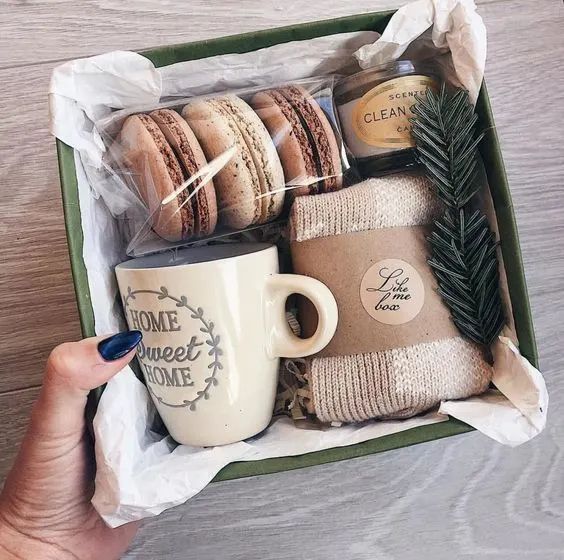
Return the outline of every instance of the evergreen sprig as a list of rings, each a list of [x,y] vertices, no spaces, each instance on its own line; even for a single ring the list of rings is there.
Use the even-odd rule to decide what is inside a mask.
[[[428,239],[431,249],[431,257],[428,261],[433,270],[439,286],[438,291],[451,313],[452,320],[463,334],[478,343],[489,347],[504,326],[504,319],[500,291],[496,240],[485,215],[479,210],[470,211],[469,204],[481,187],[478,172],[479,164],[478,145],[484,134],[476,135],[477,117],[465,91],[459,89],[449,93],[444,84],[438,94],[429,88],[425,97],[419,97],[413,109],[412,129],[418,159],[423,166],[439,197],[446,205],[444,213],[435,223],[435,227]]]

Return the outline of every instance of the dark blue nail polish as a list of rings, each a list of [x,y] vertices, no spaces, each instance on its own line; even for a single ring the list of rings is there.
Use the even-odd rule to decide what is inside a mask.
[[[98,345],[98,351],[104,360],[109,361],[113,361],[123,357],[136,347],[142,341],[142,333],[138,330],[132,330],[119,333],[101,341]]]

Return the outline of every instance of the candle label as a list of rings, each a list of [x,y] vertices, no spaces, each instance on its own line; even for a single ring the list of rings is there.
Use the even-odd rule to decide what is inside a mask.
[[[429,87],[437,88],[437,84],[432,78],[420,75],[395,78],[380,84],[369,91],[357,102],[353,110],[353,129],[358,138],[369,145],[386,148],[406,148],[413,147],[414,143],[411,134],[411,124],[409,120],[413,115],[412,108],[416,101],[416,96],[424,96]]]
[[[360,287],[360,297],[364,308],[371,317],[381,323],[392,325],[399,325],[409,322],[417,316],[423,307],[425,292],[423,281],[417,270],[409,263],[400,259],[384,259],[370,266],[363,276]]]

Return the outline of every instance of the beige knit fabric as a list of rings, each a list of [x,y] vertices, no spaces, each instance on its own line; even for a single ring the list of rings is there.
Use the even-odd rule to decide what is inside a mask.
[[[381,228],[430,224],[439,215],[441,207],[437,198],[432,192],[425,177],[406,175],[401,174],[382,178],[373,178],[343,190],[328,194],[297,197],[291,211],[290,222],[291,241],[302,241],[316,238]]]
[[[398,418],[411,416],[432,408],[442,400],[463,398],[483,392],[487,388],[491,378],[491,368],[484,360],[478,347],[460,337],[447,339],[379,352],[342,356],[307,359],[306,365],[315,413],[322,422],[356,422],[374,418]],[[423,177],[408,175],[395,175],[382,178],[373,178],[338,192],[297,198],[292,208],[290,219],[291,239],[296,241],[379,228],[430,224],[438,215],[440,207],[427,182]]]

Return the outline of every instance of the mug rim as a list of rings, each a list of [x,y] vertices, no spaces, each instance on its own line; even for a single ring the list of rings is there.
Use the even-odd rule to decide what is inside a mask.
[[[115,266],[115,270],[144,271],[170,269],[185,267],[193,267],[207,265],[211,263],[225,262],[252,256],[265,251],[276,249],[275,244],[259,242],[257,243],[248,242],[244,243],[227,243],[211,246],[189,247],[178,250],[173,250],[137,258],[133,258],[123,262]],[[201,260],[180,262],[173,264],[166,264],[168,258],[173,258],[177,260],[181,260],[181,256],[189,253],[192,258],[197,250],[202,253],[211,253],[225,251],[226,248],[237,249],[241,251],[231,255],[207,258]],[[152,266],[146,265],[147,261],[164,262],[165,264],[160,265],[156,264]]]

